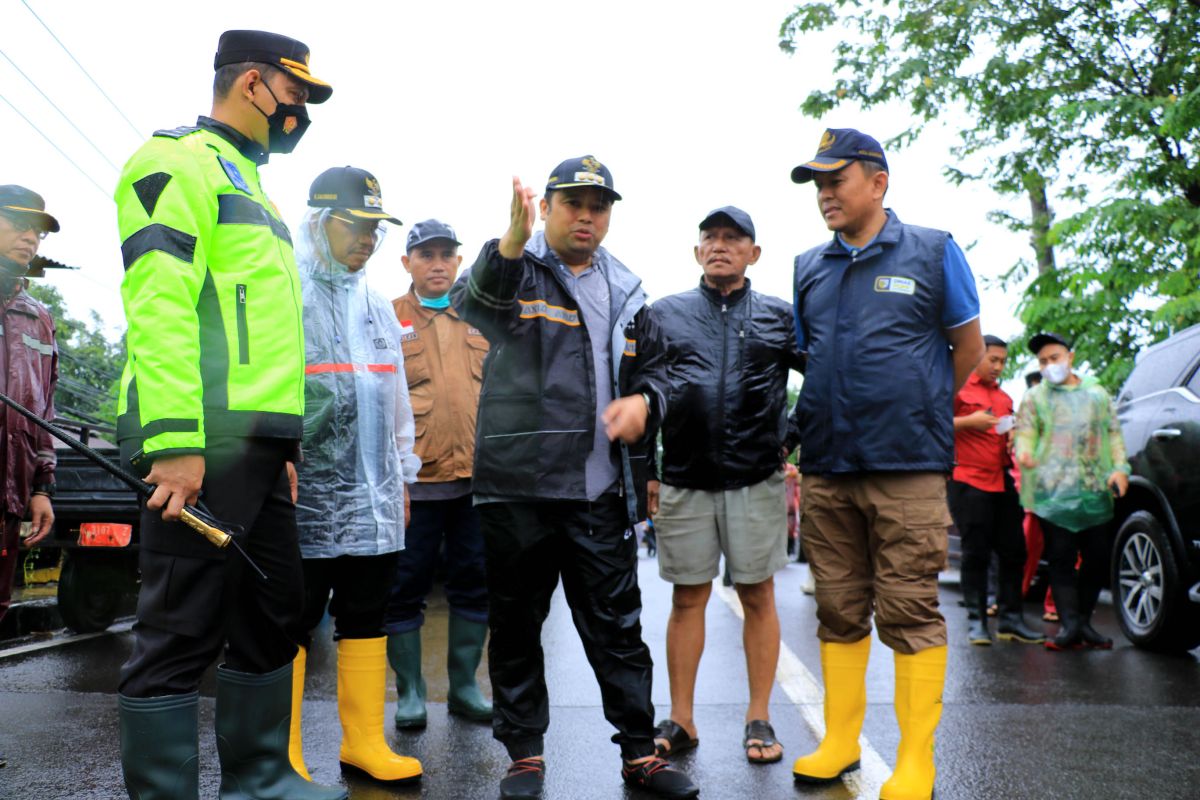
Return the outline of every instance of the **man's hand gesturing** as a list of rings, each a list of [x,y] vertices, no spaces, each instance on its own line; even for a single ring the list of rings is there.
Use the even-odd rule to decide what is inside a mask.
[[[535,199],[535,189],[523,187],[519,178],[514,175],[509,228],[499,242],[498,252],[504,259],[515,260],[522,257],[525,245],[532,236],[533,225],[537,210]]]

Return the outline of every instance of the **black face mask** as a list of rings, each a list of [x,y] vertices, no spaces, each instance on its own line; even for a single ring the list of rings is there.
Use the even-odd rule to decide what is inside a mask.
[[[23,279],[27,272],[27,267],[0,255],[0,298],[6,300],[14,294],[19,285],[23,285]]]
[[[266,117],[269,127],[268,152],[286,154],[291,153],[311,123],[304,105],[282,104],[264,79],[262,84],[276,101],[277,106],[274,112],[268,115],[254,103],[255,108]]]

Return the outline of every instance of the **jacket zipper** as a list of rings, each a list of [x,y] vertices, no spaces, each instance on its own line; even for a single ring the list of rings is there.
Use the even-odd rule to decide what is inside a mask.
[[[728,368],[728,307],[726,301],[722,298],[721,309],[721,321],[722,357],[718,388],[718,425],[717,430],[721,432],[717,448],[717,464],[722,486],[724,485],[723,469],[724,459],[724,439],[726,408],[725,409],[726,376]]]
[[[239,364],[249,364],[248,324],[246,302],[247,304],[247,284],[236,284],[237,293],[236,318],[239,341]]]

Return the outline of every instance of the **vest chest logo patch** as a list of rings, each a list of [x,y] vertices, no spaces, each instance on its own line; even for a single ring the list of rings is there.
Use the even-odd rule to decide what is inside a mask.
[[[414,328],[411,320],[401,320],[400,323],[401,341],[412,341],[420,338]]]
[[[916,284],[915,280],[906,277],[886,276],[880,276],[875,279],[874,288],[875,292],[897,293],[911,296],[915,294]]]
[[[390,347],[388,341],[384,338],[373,338],[373,343],[376,349],[389,349]]]
[[[637,343],[635,339],[626,338],[623,353],[624,356],[629,357],[636,357],[637,353]]]
[[[482,332],[477,328],[469,326],[468,325],[467,332],[468,335],[479,336],[483,336]]]

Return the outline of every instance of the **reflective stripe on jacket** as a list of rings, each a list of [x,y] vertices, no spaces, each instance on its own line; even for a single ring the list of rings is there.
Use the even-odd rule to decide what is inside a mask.
[[[411,288],[408,293],[392,301],[401,328],[404,364],[416,428],[415,451],[423,463],[417,480],[423,483],[448,482],[472,477],[477,413],[484,361],[490,346],[481,331],[460,318],[455,308],[436,310],[422,306]]]
[[[55,417],[53,398],[58,376],[58,355],[53,321],[47,309],[22,289],[14,294],[4,305],[0,325],[0,387],[4,393],[31,411],[47,420]],[[51,435],[5,405],[0,414],[0,466],[3,470],[3,513],[23,517],[34,485],[53,485],[56,457]]]
[[[121,288],[128,322],[128,354],[119,401],[118,438],[140,440],[144,456],[202,452],[208,435],[261,436],[300,439],[304,398],[304,341],[301,320],[301,292],[288,231],[263,191],[257,169],[262,149],[223,124],[202,117],[198,127],[157,132],[126,164],[115,194],[126,274]]]

